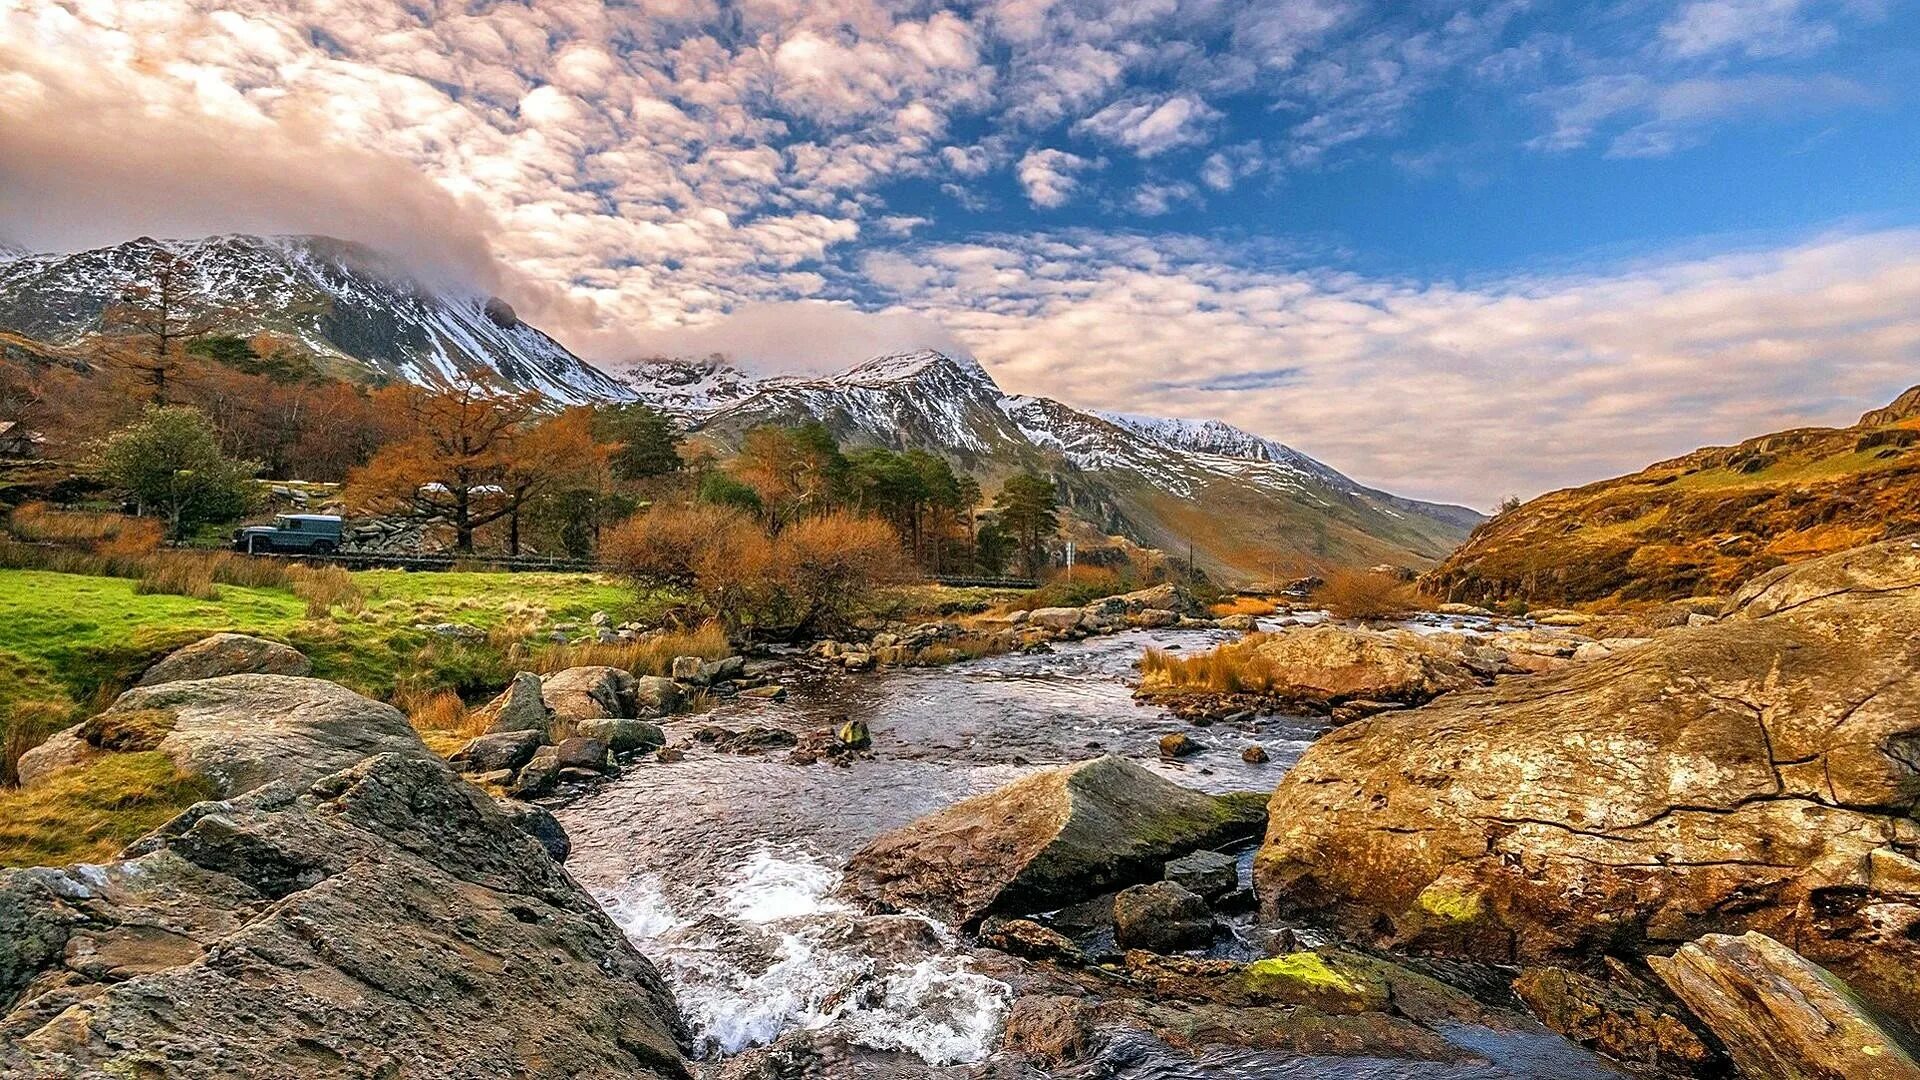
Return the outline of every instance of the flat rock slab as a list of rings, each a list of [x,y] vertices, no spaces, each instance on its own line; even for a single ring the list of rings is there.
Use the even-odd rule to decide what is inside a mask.
[[[922,912],[957,926],[970,926],[988,914],[1024,915],[1160,876],[1167,859],[1254,833],[1263,819],[1258,800],[1211,796],[1182,787],[1120,757],[1110,756],[1040,772],[990,793],[966,800],[877,838],[851,860],[845,872],[845,891],[874,909]]]
[[[304,1080],[315,1076],[684,1078],[683,1023],[659,975],[585,892],[490,799],[430,759],[385,754],[303,790],[279,783],[226,803],[202,803],[105,866],[0,871],[0,1034],[0,1076],[116,1076]]]
[[[178,649],[150,667],[137,682],[140,687],[182,681],[199,680],[244,673],[305,676],[311,673],[311,662],[304,654],[282,643],[238,633],[219,633]]]

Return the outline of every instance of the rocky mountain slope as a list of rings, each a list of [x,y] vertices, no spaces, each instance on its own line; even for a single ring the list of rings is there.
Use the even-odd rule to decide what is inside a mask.
[[[1705,448],[1636,473],[1544,495],[1488,521],[1425,580],[1432,592],[1475,603],[1521,596],[1535,603],[1657,599],[1722,594],[1769,568],[1920,530],[1920,386],[1847,428],[1797,428],[1754,438],[1734,446]]]
[[[145,276],[156,252],[177,254],[193,268],[193,311],[210,313],[222,333],[276,335],[319,357],[336,360],[346,373],[440,385],[465,377],[535,390],[563,402],[625,397],[622,386],[537,329],[520,321],[504,302],[480,294],[434,289],[412,278],[380,254],[359,245],[320,236],[263,237],[232,235],[188,241],[142,239],[74,254],[0,254],[0,328],[57,345],[74,344],[100,331],[104,309]]]
[[[1382,563],[1428,566],[1454,545],[1481,518],[1466,508],[1419,502],[1365,487],[1297,451],[1218,421],[1165,420],[1080,410],[1050,399],[1005,394],[976,361],[924,350],[878,357],[828,377],[757,377],[724,365],[670,361],[641,364],[625,376],[634,392],[712,441],[731,448],[754,426],[819,420],[845,444],[934,449],[986,481],[1032,466],[1060,476],[1071,509],[1106,531],[1183,555],[1191,541],[1196,560],[1209,570],[1240,578],[1297,572],[1309,567]]]

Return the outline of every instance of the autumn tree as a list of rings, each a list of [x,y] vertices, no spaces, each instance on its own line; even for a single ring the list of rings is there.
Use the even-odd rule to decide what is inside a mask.
[[[732,468],[736,478],[754,488],[760,498],[768,524],[776,529],[805,515],[831,510],[845,477],[846,461],[828,428],[816,421],[797,427],[761,426],[748,431]]]
[[[153,513],[165,519],[169,537],[182,540],[196,527],[207,522],[231,520],[245,511],[250,491],[250,478],[258,471],[258,463],[234,460],[222,453],[212,425],[195,409],[182,406],[149,406],[141,419],[105,439],[99,451],[98,470],[103,480],[132,494],[141,514]]]
[[[102,314],[102,325],[116,338],[106,350],[107,362],[131,374],[151,404],[167,405],[178,374],[188,362],[186,345],[216,328],[218,316],[203,306],[192,281],[193,265],[185,258],[154,244],[138,274]]]
[[[540,399],[536,393],[495,394],[470,379],[448,390],[398,386],[382,396],[405,409],[399,420],[404,437],[382,448],[367,464],[348,475],[347,496],[351,504],[369,511],[444,518],[453,526],[457,551],[473,552],[474,531],[517,510],[507,486],[516,482],[515,444],[533,418]]]
[[[530,504],[560,492],[598,486],[599,473],[607,467],[616,447],[595,441],[593,409],[576,406],[532,425],[516,437],[506,457],[501,486],[508,504],[508,552],[513,555],[520,555],[522,515]]]
[[[1056,486],[1050,478],[1031,471],[1027,471],[1008,478],[994,501],[1000,525],[1013,540],[1024,571],[1029,577],[1037,574],[1046,557],[1046,540],[1059,530]]]

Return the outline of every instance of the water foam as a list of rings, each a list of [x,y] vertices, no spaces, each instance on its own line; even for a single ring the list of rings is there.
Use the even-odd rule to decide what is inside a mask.
[[[717,886],[671,894],[659,879],[637,879],[599,899],[637,947],[662,968],[706,1058],[769,1043],[790,1029],[834,1030],[866,1048],[912,1053],[933,1066],[976,1062],[988,1056],[1012,992],[1008,985],[970,970],[964,947],[945,927],[926,921],[891,917],[866,919],[831,897],[841,878],[835,869],[801,849],[765,847],[754,850]]]

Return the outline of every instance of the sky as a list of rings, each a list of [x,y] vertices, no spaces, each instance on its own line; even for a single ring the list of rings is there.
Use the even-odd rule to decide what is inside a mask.
[[[43,250],[228,231],[328,233],[390,249],[424,273],[498,293],[578,352],[611,368],[649,356],[723,351],[759,369],[832,370],[887,349],[929,346],[972,352],[1007,390],[1124,412],[1228,419],[1393,492],[1478,505],[1625,472],[1689,449],[1807,423],[1845,423],[1920,380],[1920,4],[1890,0],[1496,0],[987,0],[983,2],[323,0],[0,0],[0,237]]]

